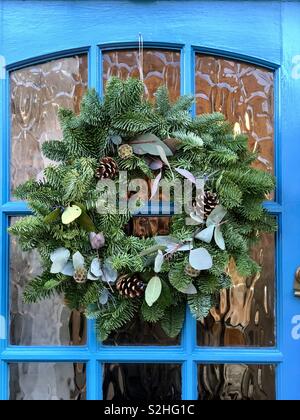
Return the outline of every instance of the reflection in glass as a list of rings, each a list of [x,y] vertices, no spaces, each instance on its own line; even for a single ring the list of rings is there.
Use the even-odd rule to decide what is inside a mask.
[[[41,274],[42,270],[40,258],[36,251],[27,252],[23,252],[18,244],[17,238],[11,236],[10,241],[10,343],[14,345],[34,346],[41,345],[84,345],[86,342],[86,321],[83,315],[76,311],[71,312],[65,305],[62,296],[56,295],[39,303],[29,304],[25,304],[23,300],[23,291],[29,280]],[[11,218],[11,224],[16,222],[19,218]]]
[[[143,72],[141,69],[138,50],[130,50],[108,51],[103,53],[103,74],[104,84],[112,76],[117,76],[123,79],[130,77],[142,78],[144,75],[145,91],[147,97],[152,98],[158,87],[164,84],[168,87],[171,100],[175,100],[180,94],[180,52],[163,50],[145,49],[143,56]]]
[[[138,317],[136,316],[132,321],[125,326],[114,333],[103,343],[106,345],[149,345],[170,346],[179,345],[180,343],[180,336],[176,338],[171,338],[166,335],[162,329],[158,324],[153,324],[143,321]]]
[[[41,155],[41,146],[44,141],[61,138],[62,136],[57,114],[59,107],[69,108],[78,113],[80,108],[80,101],[87,87],[87,55],[81,55],[51,61],[11,72],[10,80],[11,86],[11,186],[12,191],[20,184],[32,177],[40,180],[43,169],[50,162]]]
[[[229,364],[219,365],[210,364],[206,365],[199,365],[198,371],[199,400],[275,400],[275,371],[276,369],[274,365],[256,365],[234,364]]]
[[[16,363],[10,364],[10,400],[31,400],[35,401],[40,400],[86,400],[86,367],[84,364],[60,363],[31,363]]]
[[[233,285],[231,289],[222,291],[218,307],[211,310],[210,314],[202,323],[198,322],[198,345],[205,346],[247,346],[270,347],[275,345],[275,305],[274,301],[275,293],[275,239],[273,234],[263,234],[261,240],[252,253],[253,258],[262,266],[262,270],[260,274],[251,278],[243,278],[236,272],[234,262],[230,263],[229,272],[232,278]]]
[[[196,54],[196,94],[197,114],[208,113],[215,111],[222,112],[226,117],[230,121],[234,124],[235,131],[244,133],[249,136],[249,149],[258,151],[258,156],[255,167],[272,172],[274,167],[274,72],[251,64],[206,55]]]
[[[103,396],[104,400],[128,400],[151,401],[169,401],[181,399],[181,366],[172,364],[104,364],[103,389]]]

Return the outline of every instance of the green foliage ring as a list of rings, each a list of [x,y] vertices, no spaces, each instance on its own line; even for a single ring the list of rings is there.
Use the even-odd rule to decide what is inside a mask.
[[[44,271],[39,277],[31,280],[24,293],[25,302],[35,302],[57,293],[63,293],[71,309],[83,309],[88,317],[96,319],[99,337],[102,341],[137,315],[147,322],[158,323],[169,336],[174,337],[180,333],[184,320],[186,301],[197,320],[204,318],[215,303],[221,289],[231,287],[227,267],[232,258],[241,276],[254,276],[261,268],[249,257],[249,249],[258,241],[260,232],[273,232],[276,228],[274,220],[264,209],[262,204],[266,195],[274,189],[273,175],[255,169],[252,164],[258,156],[248,150],[247,137],[233,134],[232,126],[218,113],[201,115],[192,119],[190,112],[194,97],[183,96],[175,103],[170,103],[167,90],[163,87],[156,92],[154,104],[144,99],[144,84],[135,78],[124,81],[114,77],[108,82],[104,100],[100,100],[94,90],[89,90],[83,100],[80,115],[64,109],[58,111],[64,136],[62,141],[50,141],[43,144],[43,154],[57,164],[45,168],[43,183],[31,180],[17,188],[16,195],[19,199],[28,201],[33,214],[15,223],[8,231],[18,237],[22,248],[27,251],[37,249],[41,255]],[[160,144],[169,144],[166,139],[175,139],[176,149],[166,157],[162,150],[156,158],[162,162],[161,174],[164,179],[183,179],[183,174],[192,174],[196,177],[206,177],[205,188],[217,195],[219,202],[217,213],[224,210],[227,214],[211,228],[207,222],[198,222],[196,226],[186,224],[186,214],[180,214],[172,217],[170,234],[179,247],[166,259],[167,245],[154,238],[140,238],[126,234],[124,227],[131,220],[132,214],[98,214],[97,209],[99,194],[95,174],[102,158],[112,157],[120,170],[127,171],[128,179],[157,177],[159,170],[149,168],[149,154],[135,154],[135,140],[146,135],[158,139]],[[119,294],[116,285],[116,278],[121,275],[130,276],[134,274],[145,284],[146,292],[132,298]],[[123,150],[129,155],[121,157],[120,142],[131,145],[133,154],[128,147]],[[195,252],[179,251],[180,246],[187,245]],[[193,277],[187,270],[192,261]],[[67,223],[62,224],[62,215],[67,209],[69,213],[63,215]],[[206,238],[215,230],[214,238]],[[211,266],[206,264],[210,256],[212,260]]]

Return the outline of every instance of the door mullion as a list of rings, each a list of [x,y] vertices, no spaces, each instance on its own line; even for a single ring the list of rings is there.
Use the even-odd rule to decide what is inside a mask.
[[[182,367],[182,398],[185,400],[192,400],[197,399],[197,366],[193,356],[196,348],[196,321],[193,317],[188,306],[187,305],[186,312],[186,317],[185,324],[182,336],[183,345],[185,350],[186,356],[186,360]]]
[[[185,324],[182,336],[182,345],[186,354],[186,360],[182,366],[182,398],[185,400],[190,400],[197,399],[197,366],[193,359],[193,354],[196,347],[196,321],[192,316],[188,306],[187,306]],[[181,54],[181,93],[182,95],[194,93],[194,52],[192,47],[190,44],[186,44]],[[194,114],[195,110],[193,106],[192,113]]]
[[[2,355],[7,346],[8,316],[8,238],[7,229],[8,219],[2,209],[2,205],[8,201],[10,185],[9,184],[9,134],[9,121],[8,117],[9,103],[9,73],[0,68],[0,124],[1,128],[0,133],[0,202],[1,206],[0,215],[0,230],[1,234],[0,249],[0,259],[1,263],[0,278],[0,400],[6,400],[9,398],[8,385],[8,364],[2,360]]]
[[[87,365],[86,383],[87,385],[87,400],[97,400],[101,399],[101,393],[102,385],[100,388],[101,380],[101,366],[97,360],[96,355],[99,348],[99,344],[97,340],[96,329],[96,322],[92,320],[88,320],[88,348],[91,353],[91,357]],[[99,49],[97,44],[91,45],[89,50],[88,71],[88,84],[89,88],[94,88],[99,94],[100,90],[99,81],[102,77],[101,71],[101,67],[99,65]]]
[[[92,357],[87,364],[87,377],[86,381],[87,391],[87,400],[94,401],[101,400],[102,398],[102,366],[98,361],[96,357]]]
[[[4,401],[9,399],[9,386],[8,373],[9,365],[5,362],[1,360],[0,361],[0,401]]]

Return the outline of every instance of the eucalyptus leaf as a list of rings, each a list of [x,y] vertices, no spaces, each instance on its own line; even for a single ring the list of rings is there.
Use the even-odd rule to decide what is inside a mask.
[[[197,294],[198,292],[196,288],[193,284],[194,283],[190,283],[186,288],[181,291],[182,293],[190,295]]]
[[[66,208],[62,215],[62,223],[66,225],[67,225],[71,223],[80,217],[82,213],[82,209],[78,206],[77,205],[73,205]]]
[[[194,184],[196,184],[196,179],[194,175],[190,172],[187,170],[180,168],[175,168],[175,172],[176,171],[181,175],[187,179]]]
[[[56,209],[51,212],[51,213],[44,217],[44,223],[49,224],[53,223],[59,220],[62,212],[61,208],[56,208]]]
[[[60,281],[56,280],[52,279],[54,280],[50,280],[48,281],[44,284],[44,288],[47,290],[50,290],[56,288],[60,283]]]
[[[177,239],[175,237],[171,236],[161,236],[159,235],[154,237],[155,242],[159,245],[165,246],[166,247],[170,245],[177,244]]]
[[[157,159],[153,160],[153,161],[149,163],[149,166],[151,170],[158,170],[162,168],[163,167],[163,163],[160,159]]]
[[[217,245],[221,250],[225,250],[226,248],[224,238],[222,233],[221,230],[220,226],[218,226],[215,228],[214,237],[215,241]]]
[[[206,270],[211,268],[213,264],[212,258],[208,251],[204,248],[199,248],[191,250],[189,258],[189,262],[192,267],[197,270]]]
[[[100,278],[103,274],[101,267],[101,263],[99,259],[100,258],[94,258],[91,264],[90,270],[92,274],[96,277]]]
[[[92,220],[88,215],[87,213],[83,212],[82,213],[78,218],[78,222],[81,227],[88,232],[93,232],[97,229],[96,228]]]
[[[175,237],[171,236],[157,236],[154,238],[157,243],[158,244],[166,247],[166,252],[169,253],[176,251],[189,251],[193,248],[192,239],[191,237],[189,241],[185,241],[189,243],[187,243],[181,244]]]
[[[62,260],[66,262],[67,262],[70,257],[70,251],[65,248],[62,247],[57,249],[50,254],[50,259],[53,263],[54,262]]]
[[[145,293],[145,300],[149,307],[151,307],[159,298],[161,294],[162,290],[162,283],[159,277],[157,276],[153,276],[155,277],[152,277],[147,286]]]
[[[207,226],[213,225],[217,226],[223,219],[227,213],[227,211],[223,206],[219,205],[215,207],[215,208],[208,217],[207,220]]]
[[[189,251],[193,249],[193,245],[191,240],[190,242],[185,244],[181,246],[177,249],[178,252],[185,251]]]
[[[100,279],[100,278],[93,275],[91,271],[91,270],[90,268],[87,275],[87,279],[91,281],[99,281]]]
[[[101,305],[105,305],[108,301],[109,297],[109,293],[107,289],[103,289],[101,293],[99,298],[99,302]]]
[[[158,152],[161,159],[164,163],[170,170],[172,173],[172,170],[169,162],[164,149],[159,145],[155,146],[157,147]]]
[[[163,254],[161,250],[158,250],[157,256],[156,256],[155,260],[155,264],[154,269],[155,273],[159,273],[161,270],[162,266],[164,262],[164,258]]]
[[[118,146],[122,143],[122,137],[118,135],[112,135],[110,138],[110,139],[112,142],[114,144]]]
[[[111,260],[109,258],[105,260],[102,270],[103,271],[103,275],[102,280],[105,282],[109,283],[113,283],[117,280],[118,274],[118,272],[113,268]]]
[[[56,261],[52,263],[50,271],[52,274],[56,274],[61,273],[61,272],[64,268],[66,263],[65,263],[61,261]]]
[[[78,250],[73,256],[73,265],[75,270],[78,270],[76,269],[84,267],[84,265],[85,261],[83,256],[82,255]]]
[[[72,261],[69,261],[64,267],[61,271],[61,275],[62,274],[66,276],[73,277],[74,275],[74,267]]]
[[[158,250],[162,250],[162,251],[166,249],[166,246],[157,244],[142,251],[139,255],[142,257],[147,256],[153,254],[155,254]]]
[[[151,195],[150,200],[155,196],[158,190],[160,181],[161,181],[162,176],[162,172],[160,172],[152,182],[151,189]]]
[[[214,225],[211,225],[206,228],[202,230],[202,231],[195,235],[195,238],[204,242],[209,243],[212,241],[213,236],[215,227]]]
[[[203,224],[204,222],[203,218],[202,218],[195,213],[193,211],[192,213],[191,211],[190,216],[195,223],[196,224]]]
[[[50,256],[50,260],[51,260],[53,264],[52,264],[50,272],[53,274],[57,274],[61,272],[63,270],[67,263],[70,257],[70,251],[64,248],[58,248],[58,249],[51,253]]]
[[[151,133],[146,133],[137,137],[134,141],[130,143],[133,148],[134,153],[140,155],[146,154],[150,154],[156,156],[160,156],[160,154],[156,146],[161,146],[165,152],[166,156],[171,156],[174,154],[173,153],[169,147],[155,135]]]

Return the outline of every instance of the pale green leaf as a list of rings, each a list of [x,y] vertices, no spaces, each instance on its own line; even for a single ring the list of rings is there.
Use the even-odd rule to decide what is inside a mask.
[[[159,299],[162,289],[162,284],[160,279],[158,276],[154,276],[149,282],[146,289],[145,294],[145,298],[146,302],[150,307]]]
[[[211,255],[209,253],[205,248],[199,248],[191,250],[189,258],[189,262],[192,267],[197,270],[206,270],[211,268],[213,264]]]
[[[66,225],[70,224],[71,223],[80,217],[82,213],[82,209],[79,207],[75,205],[74,205],[66,208],[62,215],[62,223]]]

